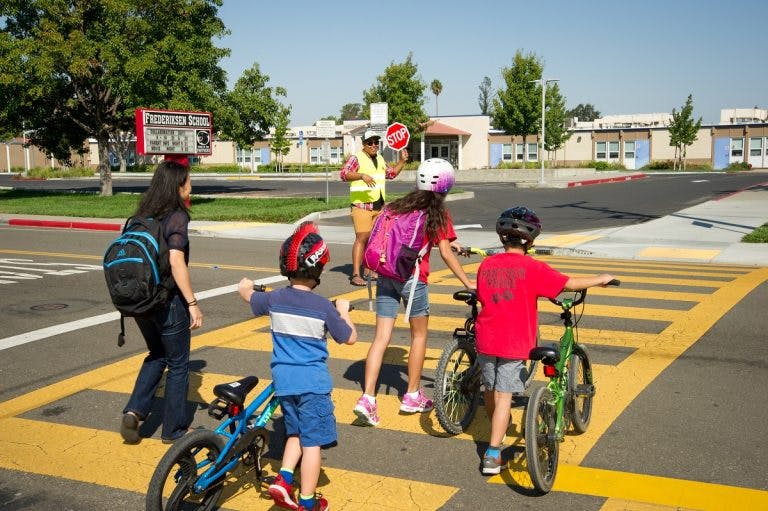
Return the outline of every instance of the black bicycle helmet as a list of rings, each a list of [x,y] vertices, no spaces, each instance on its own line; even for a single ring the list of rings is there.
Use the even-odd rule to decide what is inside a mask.
[[[541,223],[534,211],[524,206],[518,206],[513,208],[508,209],[501,213],[496,223],[496,231],[503,242],[519,239],[526,243],[531,243],[541,233]]]
[[[285,240],[281,247],[279,258],[280,274],[289,278],[304,278],[313,279],[318,282],[324,266],[330,259],[330,253],[324,241],[318,232],[317,227],[313,222],[303,222],[290,237]]]

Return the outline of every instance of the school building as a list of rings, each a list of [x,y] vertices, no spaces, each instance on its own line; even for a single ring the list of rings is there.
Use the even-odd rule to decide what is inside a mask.
[[[629,169],[639,169],[653,161],[675,159],[675,148],[669,145],[671,114],[664,113],[607,116],[588,122],[573,121],[569,129],[571,136],[559,150],[540,155],[539,135],[513,136],[491,127],[489,116],[479,115],[441,116],[431,118],[420,138],[411,136],[408,149],[411,159],[417,161],[432,157],[444,158],[460,169],[494,169],[505,163],[539,162],[542,155],[550,165],[561,167],[577,167],[584,162],[601,161],[620,164]],[[686,159],[689,164],[709,164],[715,169],[722,169],[735,162],[749,163],[754,168],[768,168],[768,110],[755,108],[745,109],[722,109],[719,123],[700,127],[696,141],[687,148]],[[336,124],[333,137],[319,137],[316,125],[290,127],[286,136],[291,142],[289,153],[281,158],[285,164],[326,164],[338,167],[346,156],[362,149],[361,135],[370,124],[366,119]],[[237,164],[256,173],[260,166],[275,161],[276,155],[270,150],[270,142],[268,138],[244,149],[229,141],[214,140],[211,155],[199,158],[202,164]],[[21,138],[0,143],[0,172],[43,166],[60,167],[62,163],[48,157],[34,147],[24,148]],[[73,158],[77,165],[98,165],[98,153],[95,140],[90,140],[86,156]],[[138,158],[133,150],[129,157],[129,164],[139,161],[152,163],[161,158]],[[390,149],[382,147],[386,159],[394,161],[397,156]],[[117,166],[117,157],[110,155],[111,165]]]

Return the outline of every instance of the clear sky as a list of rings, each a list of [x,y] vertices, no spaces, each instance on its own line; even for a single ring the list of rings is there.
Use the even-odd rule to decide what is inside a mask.
[[[292,105],[291,125],[309,125],[325,115],[338,116],[342,105],[362,101],[362,93],[371,87],[389,64],[403,62],[411,51],[422,80],[428,85],[435,78],[444,85],[438,100],[439,115],[478,115],[478,88],[484,76],[491,78],[493,90],[502,85],[501,68],[511,66],[516,49],[535,53],[544,63],[544,77],[557,79],[569,109],[580,103],[591,103],[604,115],[667,112],[681,108],[689,94],[693,94],[694,114],[706,123],[718,123],[720,108],[768,108],[768,0],[647,0],[636,2],[593,0],[384,1],[226,0],[218,15],[232,33],[217,44],[231,49],[231,56],[221,61],[232,86],[243,71],[256,62],[270,79],[269,85],[287,88],[287,103]],[[427,86],[425,111],[435,116],[435,98]]]

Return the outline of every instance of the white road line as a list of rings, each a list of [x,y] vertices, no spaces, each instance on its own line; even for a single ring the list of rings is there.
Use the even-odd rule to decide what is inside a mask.
[[[0,351],[17,346],[40,340],[57,335],[101,324],[111,321],[119,320],[120,315],[117,311],[40,329],[6,338],[0,340]],[[235,284],[195,293],[198,300],[209,298],[226,294],[237,291],[239,285]],[[286,280],[286,277],[279,275],[256,280],[255,284],[267,285]]]

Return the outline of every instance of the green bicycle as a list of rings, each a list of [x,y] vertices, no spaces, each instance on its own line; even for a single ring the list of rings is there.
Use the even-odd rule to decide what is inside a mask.
[[[561,316],[565,329],[558,346],[540,346],[532,349],[529,356],[531,360],[542,362],[544,373],[549,379],[548,384],[534,390],[529,399],[525,414],[525,447],[528,470],[535,489],[542,494],[549,493],[554,483],[558,467],[559,445],[564,439],[565,432],[572,424],[574,432],[581,434],[587,430],[591,417],[595,387],[589,358],[585,347],[577,342],[578,323],[582,315],[573,320],[573,309],[585,301],[587,290],[575,291],[572,298],[554,299],[549,300],[562,309]],[[619,286],[620,281],[615,278],[606,285]]]

